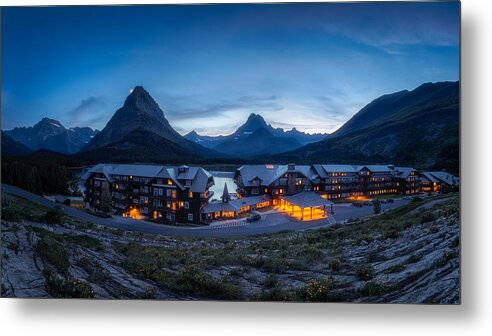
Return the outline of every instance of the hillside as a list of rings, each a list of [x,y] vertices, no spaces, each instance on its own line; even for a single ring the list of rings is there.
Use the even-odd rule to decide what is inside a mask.
[[[455,304],[460,302],[459,233],[458,196],[424,201],[417,201],[378,216],[341,225],[329,226],[316,230],[272,234],[238,238],[215,238],[167,237],[101,227],[67,217],[62,218],[60,223],[47,224],[43,222],[47,209],[9,195],[2,201],[2,224],[2,297],[71,297],[121,299],[146,299],[280,301],[414,303],[436,303]]]
[[[3,131],[1,133],[1,156],[25,156],[30,154],[34,151],[21,143],[15,140]]]
[[[392,163],[400,165],[410,165],[416,168],[425,169],[440,169],[444,168],[455,173],[459,171],[459,82],[443,82],[433,84],[429,83],[424,84],[412,91],[403,91],[380,97],[366,106],[337,131],[324,140],[316,143],[310,144],[296,150],[269,157],[261,157],[263,161],[294,162],[319,162],[356,163]]]

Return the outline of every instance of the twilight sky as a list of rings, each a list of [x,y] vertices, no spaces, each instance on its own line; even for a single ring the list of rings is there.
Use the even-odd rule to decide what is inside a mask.
[[[273,127],[296,128],[309,132],[333,132],[362,107],[380,95],[406,89],[413,89],[422,83],[459,79],[459,2],[427,3],[357,3],[210,5],[46,7],[28,8],[2,7],[2,129],[10,129],[17,126],[31,126],[45,116],[57,119],[67,127],[86,126],[102,129],[135,85],[143,85],[160,105],[171,124],[183,135],[194,129],[201,134],[229,134],[245,121],[250,113],[260,113]]]

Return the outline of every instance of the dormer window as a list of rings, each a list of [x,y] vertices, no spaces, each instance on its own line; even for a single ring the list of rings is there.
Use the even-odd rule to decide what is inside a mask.
[[[172,185],[173,184],[172,179],[168,179],[167,182],[168,185]]]
[[[192,182],[191,180],[186,180],[186,185],[189,186],[193,183]]]

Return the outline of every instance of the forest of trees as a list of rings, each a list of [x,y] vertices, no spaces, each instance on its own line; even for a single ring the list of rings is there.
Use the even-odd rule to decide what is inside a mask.
[[[12,158],[2,158],[2,162],[1,173],[2,183],[13,185],[36,194],[68,194],[68,186],[71,179],[67,166],[63,163],[48,157],[32,157]]]

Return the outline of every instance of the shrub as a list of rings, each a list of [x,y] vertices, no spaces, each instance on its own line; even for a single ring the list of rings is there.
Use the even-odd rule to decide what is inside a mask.
[[[376,198],[372,201],[373,209],[374,214],[379,214],[381,211],[381,204],[380,200]]]
[[[422,256],[415,255],[411,255],[406,261],[407,264],[410,264],[415,263],[421,260],[422,258]]]
[[[61,223],[64,215],[63,209],[58,205],[56,205],[53,209],[49,209],[46,213],[43,219],[45,221],[48,223],[53,224],[57,224]]]
[[[313,302],[324,302],[331,301],[332,297],[329,290],[331,287],[332,281],[331,277],[327,279],[319,280],[314,280],[308,283],[305,287],[305,297],[306,301]]]
[[[87,248],[96,249],[96,250],[100,250],[102,249],[102,245],[101,241],[93,237],[86,235],[78,235],[74,236],[66,235],[65,238],[68,242]]]
[[[277,287],[279,284],[276,277],[272,275],[270,275],[264,280],[266,281],[263,281],[262,285],[264,289],[271,289]]]
[[[59,272],[63,274],[67,274],[70,263],[68,253],[62,244],[53,239],[49,238],[43,238],[38,241],[37,247],[37,251],[42,258],[48,263],[54,266]]]
[[[273,288],[266,291],[264,291],[259,295],[257,296],[257,300],[260,301],[301,301],[301,298],[299,298],[295,291],[283,289],[282,288],[277,286]]]
[[[329,266],[331,270],[336,271],[340,270],[342,265],[341,261],[338,259],[332,259],[330,262]]]
[[[426,223],[434,221],[436,219],[434,213],[430,212],[426,212],[422,214],[421,219],[421,224]]]
[[[184,292],[195,294],[206,297],[221,300],[237,300],[241,298],[241,293],[239,289],[220,280],[216,280],[210,276],[202,272],[197,265],[188,265],[176,276],[175,283],[178,289]]]
[[[359,280],[368,281],[366,280],[370,280],[375,277],[374,273],[374,269],[369,265],[361,265],[356,268],[356,275]]]
[[[89,284],[76,279],[67,279],[67,280],[56,277],[49,271],[45,269],[44,274],[46,280],[45,287],[47,291],[52,297],[59,298],[94,298],[95,296],[94,290],[92,288]]]
[[[23,217],[22,212],[20,209],[16,209],[9,207],[5,208],[2,208],[2,210],[1,214],[2,220],[15,222],[19,222]]]
[[[389,239],[387,238],[394,239],[395,239],[399,237],[400,235],[399,231],[395,230],[387,230],[389,231],[385,231],[383,235],[384,239]]]
[[[371,281],[372,282],[368,282],[360,289],[360,293],[364,296],[375,296],[384,294],[385,290],[384,286],[378,283]]]

